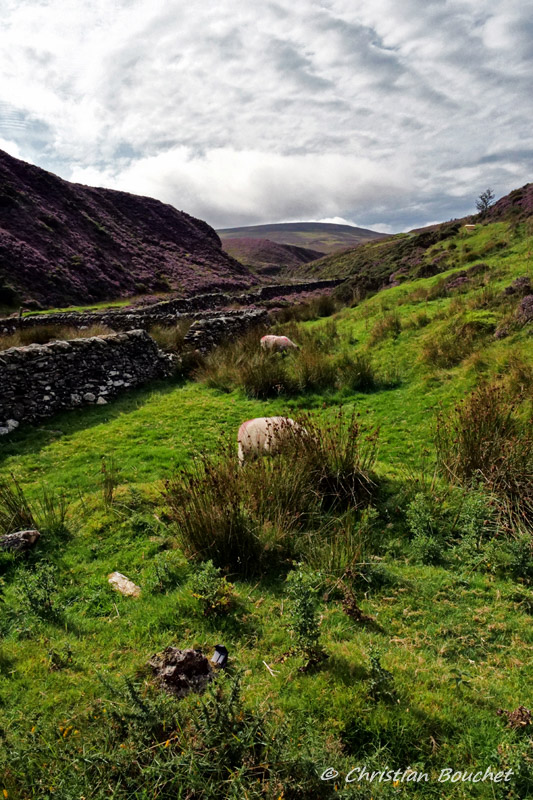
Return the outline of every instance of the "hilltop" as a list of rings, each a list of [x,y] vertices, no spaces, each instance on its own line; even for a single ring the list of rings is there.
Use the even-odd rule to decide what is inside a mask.
[[[155,199],[107,189],[90,187],[66,181],[53,174],[0,151],[0,305],[13,307],[20,302],[46,307],[113,299],[152,292],[175,291],[185,295],[198,291],[242,289],[256,281],[249,270],[222,250],[219,237],[208,224]]]
[[[283,268],[296,269],[303,265],[320,258],[325,254],[323,252],[293,245],[277,243],[268,239],[236,238],[230,238],[223,241],[223,249],[233,257],[245,265],[264,275],[274,275],[279,273]]]
[[[343,224],[308,222],[298,222],[296,223],[280,223],[221,229],[217,231],[224,245],[231,239],[266,239],[279,244],[286,244],[313,249],[325,253],[330,253],[351,248],[368,241],[384,238],[388,235],[371,230]]]

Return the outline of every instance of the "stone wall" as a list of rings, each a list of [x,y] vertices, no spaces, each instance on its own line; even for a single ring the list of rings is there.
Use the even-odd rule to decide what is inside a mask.
[[[124,331],[136,329],[147,329],[154,325],[172,326],[182,317],[200,318],[207,313],[212,317],[214,310],[236,304],[243,306],[255,305],[276,297],[283,297],[311,291],[332,289],[342,281],[336,279],[293,284],[280,284],[264,286],[254,292],[236,295],[221,293],[205,294],[186,299],[178,298],[153,304],[133,310],[110,310],[99,312],[61,312],[48,314],[0,318],[0,334],[12,334],[19,328],[29,328],[45,326],[63,326],[83,329],[95,325],[102,325],[116,331]],[[222,313],[228,317],[228,311]]]
[[[192,324],[185,338],[185,346],[206,353],[225,340],[237,337],[254,327],[269,325],[269,319],[268,312],[262,308],[257,310],[235,312],[231,314],[219,314],[195,320]]]
[[[44,345],[33,344],[0,352],[0,434],[10,433],[21,422],[47,417],[59,411],[87,404],[104,404],[115,395],[153,379],[168,376],[172,369],[171,359],[159,351],[155,342],[144,330],[135,330],[127,333],[67,341],[57,341]]]

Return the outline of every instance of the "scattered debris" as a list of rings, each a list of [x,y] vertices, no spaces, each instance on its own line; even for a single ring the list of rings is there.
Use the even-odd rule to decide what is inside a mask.
[[[132,582],[132,581],[122,574],[118,572],[113,572],[108,577],[108,581],[113,587],[115,589],[124,595],[129,596],[138,597],[141,592],[141,588]]]
[[[274,677],[279,673],[275,671],[263,660],[262,662],[270,674]]]
[[[211,663],[218,667],[222,668],[226,666],[228,658],[228,651],[226,647],[222,645],[218,644],[215,647],[215,651],[211,659]]]
[[[528,726],[532,725],[532,711],[521,705],[514,711],[510,711],[503,709],[498,709],[496,713],[500,716],[506,716],[508,720],[508,724],[507,727],[517,730],[523,729]]]
[[[159,683],[164,690],[181,698],[193,691],[202,692],[206,689],[208,683],[213,680],[213,671],[207,658],[199,651],[191,649],[181,650],[170,645],[162,653],[152,656],[148,663],[152,669]]]
[[[40,537],[39,531],[35,530],[26,530],[3,535],[5,536],[0,537],[0,547],[5,550],[18,551],[25,551],[32,548]]]

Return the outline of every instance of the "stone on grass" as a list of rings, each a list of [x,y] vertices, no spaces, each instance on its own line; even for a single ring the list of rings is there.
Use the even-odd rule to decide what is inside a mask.
[[[0,537],[0,547],[5,550],[16,551],[23,551],[28,550],[34,546],[40,536],[39,530],[26,530],[12,533]]]
[[[148,662],[159,684],[164,690],[181,698],[193,691],[204,692],[209,682],[213,680],[213,671],[207,658],[199,651],[191,649],[181,650],[170,645],[162,653],[152,656]]]
[[[108,577],[108,581],[113,587],[115,589],[124,595],[129,596],[137,597],[140,595],[141,591],[140,587],[133,583],[132,581],[122,574],[118,572],[113,572]]]

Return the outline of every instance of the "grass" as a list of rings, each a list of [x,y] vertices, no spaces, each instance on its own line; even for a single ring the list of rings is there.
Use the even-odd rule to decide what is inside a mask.
[[[408,786],[413,798],[523,798],[533,794],[531,732],[511,729],[497,710],[531,706],[530,673],[533,603],[530,534],[513,537],[498,528],[476,492],[448,487],[435,471],[434,424],[439,413],[452,423],[457,404],[481,386],[499,381],[517,420],[527,420],[533,364],[527,328],[516,327],[500,340],[484,329],[470,351],[446,364],[421,357],[424,341],[457,322],[497,324],[513,307],[499,301],[503,288],[530,269],[531,239],[516,237],[503,249],[484,251],[483,260],[490,267],[464,287],[444,291],[442,282],[464,268],[462,263],[437,276],[406,281],[332,317],[278,328],[320,358],[353,376],[326,389],[301,385],[285,396],[249,397],[233,375],[239,348],[218,357],[228,375],[210,386],[208,380],[157,383],[102,406],[59,415],[34,428],[23,426],[0,442],[0,473],[12,510],[3,530],[16,526],[12,512],[26,508],[43,531],[37,547],[27,556],[2,555],[0,622],[0,788],[11,798],[199,798],[394,798],[404,787],[385,782],[346,784],[342,778],[354,767],[422,770],[432,780]],[[221,441],[233,443],[241,421],[257,416],[309,414],[322,431],[334,427],[340,404],[366,430],[380,429],[374,492],[366,508],[322,507],[302,517],[302,497],[293,505],[300,459],[269,458],[239,470],[232,458],[215,457]],[[217,642],[229,647],[228,681],[219,681],[202,701],[195,694],[177,702],[158,693],[144,664],[167,645],[202,648],[209,655]],[[218,562],[229,569],[215,576],[208,587],[198,555],[215,560],[208,541],[189,550],[180,517],[195,500],[202,502],[211,543],[233,512],[259,535],[258,569],[243,571],[233,557]],[[432,245],[450,254],[479,253],[489,240],[500,241],[507,234],[500,223]],[[441,769],[515,771],[511,785],[437,782]],[[226,487],[225,506],[200,488],[202,457]],[[117,569],[141,587],[140,598],[123,597],[108,586],[106,576]],[[310,601],[302,581],[297,607],[287,577],[297,569],[290,560],[302,560],[316,598]],[[399,321],[393,333],[370,343],[376,323],[392,313]],[[335,495],[315,472],[311,501]],[[165,483],[182,474],[173,504],[165,496]],[[304,647],[318,647],[327,657],[310,666]],[[293,611],[309,619],[311,633],[306,644]],[[296,375],[297,353],[277,360]],[[340,772],[338,781],[319,781],[327,766]],[[39,516],[43,486],[49,494],[48,515]],[[216,612],[206,614],[206,597],[215,597]],[[432,537],[438,542],[442,559],[433,560]],[[54,516],[58,493],[67,511]],[[239,493],[240,505],[231,502],[231,490]],[[341,461],[335,480],[345,479]],[[24,498],[12,487],[14,474]],[[60,518],[67,531],[54,527]]]

